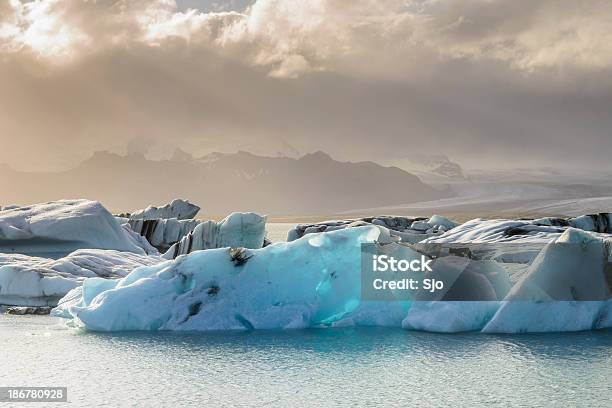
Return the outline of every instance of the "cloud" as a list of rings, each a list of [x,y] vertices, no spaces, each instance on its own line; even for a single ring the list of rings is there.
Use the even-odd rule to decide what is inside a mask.
[[[612,58],[612,6],[609,2],[556,0],[529,1],[461,0],[258,0],[245,10],[209,12],[178,7],[173,0],[9,0],[0,3],[0,159],[23,167],[68,166],[100,147],[123,151],[128,140],[142,137],[203,150],[261,140],[287,139],[301,151],[324,149],[343,159],[381,159],[413,149],[436,150],[480,164],[554,162],[568,151],[575,151],[575,163],[606,163],[611,148]],[[215,10],[230,10],[221,4]]]
[[[593,70],[608,69],[612,61],[612,32],[609,28],[612,6],[606,1],[591,0],[586,2],[546,0],[538,2],[526,1],[465,0],[455,1],[427,0],[315,0],[304,2],[289,0],[258,0],[243,14],[235,12],[202,12],[195,9],[180,12],[174,0],[132,1],[36,0],[24,3],[11,0],[4,7],[0,36],[4,52],[28,49],[43,57],[52,59],[74,54],[90,52],[92,47],[145,45],[162,46],[165,42],[181,38],[194,47],[211,47],[222,53],[245,59],[247,63],[268,66],[270,75],[292,77],[314,70],[328,70],[351,74],[351,70],[381,74],[390,65],[397,66],[397,72],[410,72],[424,58],[461,59],[501,61],[515,68],[529,72],[548,68]]]

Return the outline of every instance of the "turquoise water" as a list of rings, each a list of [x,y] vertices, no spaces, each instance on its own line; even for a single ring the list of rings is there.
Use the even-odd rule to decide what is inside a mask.
[[[488,406],[512,407],[533,406],[570,406],[599,407],[609,406],[612,399],[612,331],[560,334],[503,336],[476,334],[445,335],[378,328],[317,329],[303,331],[214,333],[140,333],[106,334],[90,333],[65,328],[60,319],[43,316],[15,316],[1,315],[0,320],[0,386],[66,386],[72,406],[277,406],[453,406],[457,407]]]

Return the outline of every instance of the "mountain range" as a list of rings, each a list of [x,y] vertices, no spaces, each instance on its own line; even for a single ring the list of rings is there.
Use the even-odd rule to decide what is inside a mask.
[[[395,167],[387,167],[371,162],[340,162],[321,152],[307,154],[299,158],[260,156],[241,151],[236,153],[214,153],[195,159],[178,151],[171,160],[150,160],[137,153],[124,156],[107,152],[99,152],[73,169],[52,173],[18,172],[6,166],[0,169],[1,205],[33,203],[65,198],[86,198],[101,201],[110,211],[127,212],[153,204],[162,204],[178,197],[187,199],[203,207],[200,214],[221,215],[234,211],[252,211],[276,215],[332,214],[357,208],[380,207],[406,204],[443,198],[445,194],[420,180],[417,176]]]

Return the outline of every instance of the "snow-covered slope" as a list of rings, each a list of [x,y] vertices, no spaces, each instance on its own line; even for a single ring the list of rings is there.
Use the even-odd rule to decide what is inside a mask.
[[[545,214],[571,216],[612,210],[612,174],[604,173],[575,174],[566,172],[538,171],[491,171],[485,172],[466,172],[466,178],[453,180],[428,177],[415,173],[423,180],[439,190],[446,192],[446,197],[435,200],[425,199],[415,202],[376,208],[358,207],[344,214],[378,214],[383,213],[421,215],[427,215],[432,213],[481,215],[490,214],[515,216]]]
[[[462,167],[457,163],[450,160],[446,155],[440,154],[428,154],[412,153],[403,157],[386,161],[386,164],[395,166],[417,175],[422,179],[428,181],[459,180],[465,179]]]

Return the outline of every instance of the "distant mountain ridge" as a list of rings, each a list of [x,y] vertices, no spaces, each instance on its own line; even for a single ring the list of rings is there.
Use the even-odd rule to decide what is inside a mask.
[[[179,154],[172,160],[156,161],[146,159],[141,153],[123,156],[107,152],[98,152],[74,169],[56,173],[30,173],[7,169],[0,174],[0,187],[3,191],[1,204],[40,202],[63,198],[83,197],[100,201],[113,211],[128,211],[154,204],[165,203],[176,197],[185,198],[201,206],[203,214],[221,215],[233,211],[255,211],[264,213],[284,215],[313,214],[331,214],[356,208],[385,206],[411,203],[441,198],[444,194],[424,183],[418,177],[396,167],[385,167],[372,162],[339,162],[322,152],[311,153],[299,158],[257,156],[248,152],[228,153],[215,153],[193,160],[184,154]]]
[[[393,165],[419,176],[423,180],[428,181],[432,180],[439,181],[443,179],[458,180],[464,179],[465,177],[462,167],[457,163],[452,161],[445,154],[433,154],[411,153],[399,159],[391,160],[388,164]]]

